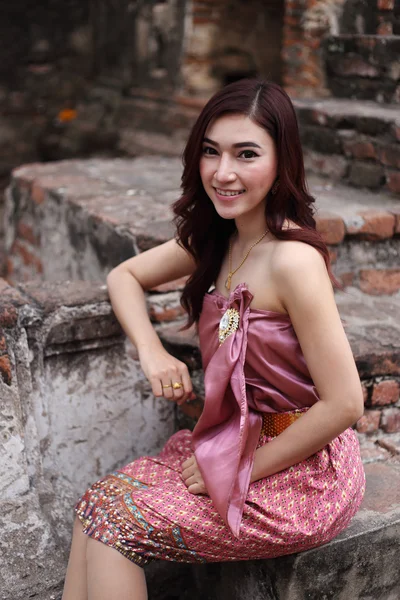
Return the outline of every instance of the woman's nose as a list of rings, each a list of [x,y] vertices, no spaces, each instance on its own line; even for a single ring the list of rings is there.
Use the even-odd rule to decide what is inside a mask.
[[[220,182],[228,182],[236,180],[236,174],[235,174],[232,162],[228,157],[221,157],[218,166],[217,170],[215,174],[215,179]]]

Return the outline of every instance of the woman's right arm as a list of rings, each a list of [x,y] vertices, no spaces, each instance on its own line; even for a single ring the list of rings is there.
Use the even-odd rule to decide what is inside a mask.
[[[180,404],[193,397],[191,380],[186,365],[168,353],[163,347],[160,340],[151,323],[147,310],[144,292],[149,289],[181,277],[189,275],[194,271],[195,265],[193,258],[182,248],[177,244],[176,240],[172,240],[127,260],[116,267],[110,272],[107,278],[107,283],[110,299],[117,318],[125,332],[137,349],[141,366],[152,387],[154,395],[158,397],[163,396]],[[173,390],[170,386],[175,382],[183,382],[183,390]]]

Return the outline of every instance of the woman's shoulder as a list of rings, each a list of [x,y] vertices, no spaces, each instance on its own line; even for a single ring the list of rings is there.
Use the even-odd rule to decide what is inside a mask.
[[[277,240],[274,245],[272,255],[272,271],[275,276],[282,277],[293,277],[297,278],[306,276],[308,277],[313,273],[327,273],[325,262],[321,253],[312,245],[302,241],[296,240]]]

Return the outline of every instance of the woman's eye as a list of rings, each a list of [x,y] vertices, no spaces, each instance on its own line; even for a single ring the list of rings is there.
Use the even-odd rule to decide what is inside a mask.
[[[205,146],[207,147],[203,147],[203,154],[208,155],[215,155],[217,153],[215,149],[211,147],[209,147]]]
[[[250,159],[259,156],[253,151],[249,150],[245,150],[241,152],[239,156],[246,159]]]

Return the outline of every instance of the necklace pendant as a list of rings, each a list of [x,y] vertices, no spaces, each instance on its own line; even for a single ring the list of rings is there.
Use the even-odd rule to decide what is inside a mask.
[[[231,285],[231,281],[232,275],[233,274],[229,273],[227,278],[225,282],[225,286],[228,291],[230,291]]]

